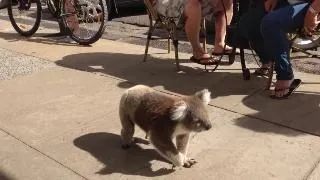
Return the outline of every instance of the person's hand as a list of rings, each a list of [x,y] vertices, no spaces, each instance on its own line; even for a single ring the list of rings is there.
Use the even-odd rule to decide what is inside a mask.
[[[265,6],[265,11],[268,12],[272,11],[276,6],[278,2],[278,0],[266,0],[264,4]]]
[[[304,19],[304,30],[307,35],[312,35],[312,34],[315,30],[315,29],[318,25],[320,22],[318,19],[319,14],[317,15],[313,13],[312,13],[309,11],[307,11],[307,12]]]

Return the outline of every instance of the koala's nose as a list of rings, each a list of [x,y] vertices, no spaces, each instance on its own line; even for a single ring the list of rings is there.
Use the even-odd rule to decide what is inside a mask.
[[[206,129],[207,130],[211,129],[212,128],[212,124],[207,124]]]

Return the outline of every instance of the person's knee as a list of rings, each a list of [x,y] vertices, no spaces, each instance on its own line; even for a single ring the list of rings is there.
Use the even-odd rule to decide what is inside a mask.
[[[194,16],[195,11],[196,13],[199,12],[200,14],[201,10],[201,5],[199,0],[188,0],[186,5],[185,6],[184,15],[186,19],[191,16]]]
[[[276,29],[277,28],[277,24],[276,20],[274,16],[266,15],[261,21],[261,33],[264,34],[269,34],[271,31]]]
[[[198,0],[188,0],[186,6],[190,8],[200,8],[201,6],[200,1]]]

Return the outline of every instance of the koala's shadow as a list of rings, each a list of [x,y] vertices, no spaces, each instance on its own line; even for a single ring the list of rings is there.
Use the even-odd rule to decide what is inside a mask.
[[[136,138],[136,144],[125,150],[121,148],[121,137],[115,134],[103,132],[97,132],[84,135],[79,137],[74,140],[74,145],[79,148],[89,153],[106,166],[95,173],[106,175],[114,173],[118,173],[130,175],[137,175],[149,177],[153,177],[165,175],[173,172],[175,170],[162,168],[156,171],[152,170],[152,165],[151,161],[156,160],[166,162],[168,162],[158,154],[153,148],[149,149],[144,149],[138,144],[148,144],[149,142],[145,140],[140,138]]]

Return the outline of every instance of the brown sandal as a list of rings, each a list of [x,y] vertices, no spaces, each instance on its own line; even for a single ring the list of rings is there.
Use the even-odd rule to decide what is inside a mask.
[[[261,67],[255,71],[254,74],[258,76],[268,76],[270,72],[270,68],[268,67]]]
[[[276,92],[288,90],[288,92],[282,96],[279,97],[275,95],[273,95],[269,96],[273,99],[277,99],[279,100],[286,99],[300,86],[302,82],[301,79],[294,79],[290,86],[290,87],[278,89],[275,89],[274,92]]]
[[[205,65],[214,65],[218,64],[218,61],[216,60],[212,57],[206,58],[202,58],[198,59],[193,56],[190,58],[190,62],[191,61],[198,64]]]

